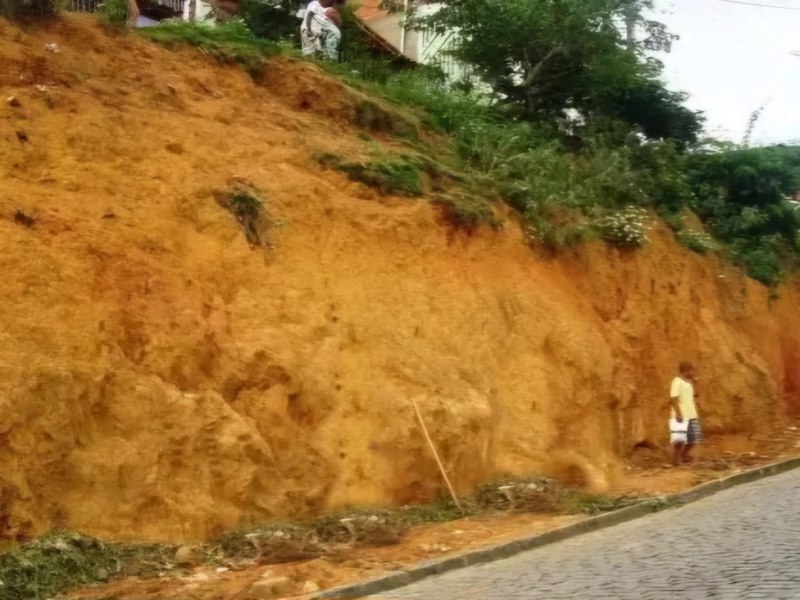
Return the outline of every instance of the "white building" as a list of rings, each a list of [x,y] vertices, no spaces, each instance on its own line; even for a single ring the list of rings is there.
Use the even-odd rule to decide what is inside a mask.
[[[356,13],[367,28],[380,37],[400,53],[411,60],[420,64],[439,66],[451,81],[463,80],[467,74],[465,66],[457,61],[449,52],[454,48],[456,33],[451,31],[440,33],[430,29],[419,30],[409,27],[403,13],[393,13],[380,9],[381,0],[363,0]],[[441,8],[441,4],[418,2],[415,7],[416,16],[423,17],[431,15]],[[406,7],[411,3],[406,0]]]

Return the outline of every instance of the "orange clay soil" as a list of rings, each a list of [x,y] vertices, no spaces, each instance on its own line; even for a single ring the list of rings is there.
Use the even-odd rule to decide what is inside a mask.
[[[386,505],[431,500],[442,487],[438,468],[420,431],[411,402],[415,398],[457,490],[465,495],[483,481],[506,475],[552,475],[599,492],[634,486],[624,460],[664,441],[667,384],[681,358],[696,361],[702,379],[704,426],[709,435],[761,436],[784,429],[786,416],[800,408],[800,290],[796,281],[771,292],[715,258],[690,254],[658,227],[646,249],[623,252],[595,243],[548,258],[531,246],[510,214],[502,230],[453,231],[427,200],[385,197],[319,167],[314,152],[358,153],[367,147],[365,124],[379,140],[414,126],[414,118],[366,98],[307,64],[276,58],[255,81],[235,66],[221,66],[196,51],[170,51],[134,36],[107,32],[89,17],[68,16],[42,25],[19,27],[0,20],[0,442],[0,537],[26,537],[60,526],[112,539],[200,543],[241,524],[313,516],[350,505]],[[241,228],[217,200],[234,178],[248,181],[264,192],[268,217],[261,246],[250,247]]]

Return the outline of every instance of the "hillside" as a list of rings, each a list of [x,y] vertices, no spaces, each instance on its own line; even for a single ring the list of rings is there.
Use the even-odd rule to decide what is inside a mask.
[[[195,51],[170,51],[134,36],[105,32],[92,20],[72,17],[24,30],[0,20],[0,85],[3,101],[0,152],[0,315],[1,534],[9,539],[63,526],[105,537],[200,541],[245,522],[318,514],[348,505],[403,503],[433,499],[441,486],[438,470],[417,425],[411,400],[417,400],[456,486],[461,492],[500,474],[552,474],[602,491],[623,476],[624,457],[636,446],[664,443],[665,386],[680,358],[697,362],[703,382],[706,431],[712,435],[762,432],[800,406],[800,285],[796,280],[771,291],[713,257],[690,254],[660,225],[645,250],[621,251],[595,242],[553,257],[530,243],[510,213],[499,231],[484,226],[468,234],[449,226],[440,209],[425,200],[381,195],[320,166],[312,156],[321,151],[348,153],[365,146],[361,96],[311,65],[276,57],[258,83],[235,66],[224,67]],[[263,191],[268,217],[264,246],[251,246],[239,225],[217,200],[233,181],[246,181]],[[372,129],[392,129],[393,110],[378,103]],[[393,143],[379,130],[373,142]]]

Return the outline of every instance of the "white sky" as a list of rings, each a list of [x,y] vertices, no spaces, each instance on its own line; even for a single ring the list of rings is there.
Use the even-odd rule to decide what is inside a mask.
[[[750,114],[760,106],[767,104],[753,134],[752,144],[800,141],[800,56],[791,55],[790,51],[800,51],[800,0],[741,0],[799,9],[784,10],[734,4],[721,0],[659,0],[656,19],[666,23],[671,31],[682,37],[674,43],[671,53],[663,57],[666,77],[672,89],[690,93],[689,106],[706,112],[708,132],[714,136],[739,142],[743,137]]]

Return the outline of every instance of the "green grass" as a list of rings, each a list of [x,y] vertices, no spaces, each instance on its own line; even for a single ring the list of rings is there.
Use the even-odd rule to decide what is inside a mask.
[[[676,238],[681,245],[695,253],[701,254],[705,254],[716,249],[717,246],[712,237],[706,233],[698,232],[681,232],[676,235]]]
[[[347,175],[349,179],[362,183],[383,193],[401,195],[412,197],[422,195],[424,191],[424,182],[427,175],[421,162],[418,158],[406,155],[380,154],[364,160],[346,160],[334,154],[327,152],[314,154],[315,159],[323,167],[339,171]]]
[[[136,30],[143,36],[169,47],[184,45],[193,46],[225,63],[238,63],[253,76],[263,68],[266,58],[281,53],[280,47],[277,43],[255,37],[249,29],[240,21],[233,20],[213,27],[200,24],[182,23],[167,23],[154,27]]]
[[[436,523],[447,522],[474,515],[479,512],[479,508],[473,498],[459,498],[460,509],[449,495],[440,495],[436,501],[430,504],[414,505],[409,505],[402,508],[402,516],[411,526],[429,523]]]
[[[269,224],[263,192],[250,183],[243,180],[232,181],[230,189],[226,190],[218,190],[214,192],[215,199],[220,206],[232,214],[244,231],[247,241],[253,246],[260,246],[264,241],[263,237]]]
[[[236,189],[231,194],[229,200],[231,211],[239,220],[243,222],[248,220],[257,219],[264,211],[264,201],[252,191],[245,189]]]
[[[631,217],[626,224],[610,218],[584,226],[579,218],[573,223],[558,223],[560,209],[578,211],[586,219],[599,211],[625,218],[627,207],[636,206],[659,212],[684,246],[700,254],[718,249],[744,268],[751,277],[773,287],[800,263],[800,214],[775,199],[776,191],[794,190],[800,167],[800,148],[793,147],[682,153],[674,143],[634,141],[621,123],[591,120],[576,134],[581,140],[581,152],[566,152],[560,124],[547,120],[523,121],[465,85],[447,86],[436,69],[418,68],[373,57],[359,27],[348,25],[342,46],[343,63],[319,62],[320,66],[365,93],[364,100],[355,104],[351,121],[363,130],[387,135],[406,142],[424,140],[429,147],[413,157],[371,157],[365,161],[342,160],[330,166],[384,193],[417,197],[429,191],[442,192],[436,199],[449,223],[469,231],[481,223],[498,226],[491,204],[501,199],[520,214],[531,237],[555,249],[599,238],[612,245],[633,249],[647,244],[646,228]],[[239,63],[255,77],[262,72],[267,56],[278,53],[297,54],[287,43],[256,38],[243,21],[233,21],[215,28],[189,24],[168,24],[140,31],[143,36],[168,45],[192,45],[224,62]],[[426,162],[431,158],[467,182],[461,189],[446,185],[427,190],[431,174]],[[714,239],[682,235],[684,210],[692,209]]]
[[[472,496],[459,499],[461,510],[448,495],[440,495],[433,503],[392,508],[363,507],[350,509],[310,521],[287,523],[268,523],[225,533],[212,544],[197,549],[209,565],[226,564],[228,560],[273,564],[312,559],[327,554],[342,544],[375,547],[397,543],[411,527],[429,523],[443,523],[482,513],[510,511],[561,514],[595,514],[631,505],[641,499],[593,494],[563,485],[552,479],[537,477],[506,480],[481,486]],[[0,553],[0,599],[5,600],[44,600],[81,586],[104,582],[115,576],[157,577],[166,572],[176,572],[174,563],[175,545],[105,543],[93,538],[70,532],[53,532],[31,542],[10,547]],[[671,506],[669,502],[652,499],[653,511]]]
[[[565,512],[574,514],[581,513],[589,515],[593,515],[616,510],[636,504],[642,500],[640,498],[627,496],[613,496],[583,492],[571,493],[563,500],[562,509]]]
[[[126,24],[127,16],[127,4],[126,0],[103,0],[100,10],[101,14],[112,24],[118,26],[122,26]]]
[[[43,600],[79,586],[106,581],[110,576],[118,574],[143,574],[142,565],[150,565],[153,576],[167,567],[166,557],[172,555],[175,547],[154,545],[134,545],[106,544],[96,539],[69,532],[54,532],[28,543],[12,547],[0,553],[0,596],[5,600]]]
[[[469,232],[476,230],[480,226],[485,224],[494,229],[501,229],[503,223],[494,210],[491,203],[482,196],[464,191],[458,190],[451,193],[443,193],[437,194],[432,198],[433,202],[441,207],[446,221],[454,227]]]

